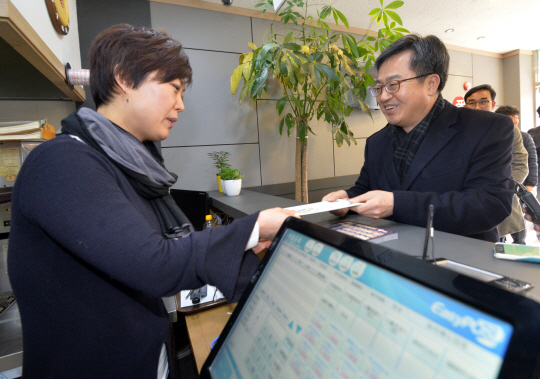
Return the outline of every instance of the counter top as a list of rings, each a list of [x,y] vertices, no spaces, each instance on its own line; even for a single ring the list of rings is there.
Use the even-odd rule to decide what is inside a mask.
[[[528,282],[533,284],[534,288],[524,294],[540,302],[540,265],[532,263],[507,261],[496,259],[493,254],[494,243],[470,238],[439,231],[434,231],[434,257],[450,259],[457,262]],[[216,191],[208,193],[214,206],[236,218],[245,216],[256,211],[278,206],[287,207],[303,204],[293,200],[262,194],[242,189],[241,195],[232,197],[226,196]],[[417,256],[422,255],[426,228],[397,223],[386,220],[376,220],[358,215],[347,215],[346,218],[368,225],[392,230],[398,233],[398,239],[384,242],[381,245],[408,255]],[[304,216],[301,219],[321,225],[329,224],[341,220],[328,212]],[[431,244],[428,252],[431,256]],[[234,211],[235,217],[229,210]]]

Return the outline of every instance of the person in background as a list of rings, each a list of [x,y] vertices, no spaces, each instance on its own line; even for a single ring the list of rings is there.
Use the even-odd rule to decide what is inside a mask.
[[[523,183],[529,192],[538,184],[538,164],[536,147],[532,137],[527,132],[519,131],[523,139],[523,144],[528,153],[528,166],[529,172]],[[519,121],[519,111],[516,107],[510,106],[501,106],[494,112],[509,116],[513,121],[515,126],[518,127]],[[525,240],[527,235],[527,230],[523,229],[522,231],[511,234],[514,243],[519,244],[526,244]]]
[[[184,108],[184,92],[192,77],[192,70],[181,44],[162,31],[122,24],[110,27],[95,38],[90,50],[90,87],[98,111],[82,108],[62,121],[62,135],[35,148],[26,160],[15,183],[12,200],[12,220],[9,244],[9,276],[19,306],[23,336],[23,370],[25,378],[176,378],[174,352],[171,347],[170,323],[161,297],[175,295],[183,289],[198,288],[207,283],[217,286],[230,302],[236,302],[260,263],[252,248],[262,249],[273,238],[284,220],[295,212],[279,209],[265,210],[235,221],[229,226],[195,232],[170,195],[169,188],[176,182],[177,176],[167,171],[154,143],[166,139]]]
[[[528,132],[532,137],[536,147],[538,161],[539,175],[540,178],[540,127],[534,127],[536,128],[529,129]],[[540,116],[540,105],[537,109],[537,112],[539,118]]]
[[[514,123],[514,137],[512,155],[512,178],[522,184],[529,172],[527,164],[528,156],[527,151],[524,146],[522,137],[519,129]],[[466,105],[468,108],[494,112],[496,104],[495,100],[496,94],[495,90],[487,84],[474,87],[467,92],[464,97]],[[524,219],[517,195],[513,196],[512,211],[509,217],[504,220],[498,227],[501,242],[506,242],[506,235],[514,233],[526,232]]]
[[[373,218],[388,218],[398,222],[425,227],[429,204],[434,205],[434,229],[495,242],[500,240],[496,228],[510,213],[514,191],[510,180],[513,133],[512,122],[508,117],[487,112],[479,112],[466,108],[458,108],[443,99],[441,93],[448,79],[449,54],[441,40],[435,36],[422,37],[410,34],[392,43],[376,60],[377,75],[376,84],[370,88],[388,122],[384,128],[367,139],[364,155],[364,164],[355,185],[346,191],[340,190],[326,195],[322,200],[333,201],[343,198],[360,204],[350,209],[354,212]],[[339,216],[346,215],[347,209],[332,212]]]
[[[538,160],[539,176],[540,178],[540,127],[534,127],[536,128],[529,129],[528,132],[532,137],[536,147],[537,156]],[[536,225],[534,227],[537,235],[537,239],[540,240],[540,226]],[[537,109],[537,112],[539,118],[540,116],[540,105]],[[525,217],[528,221],[532,221],[528,215],[526,213]]]

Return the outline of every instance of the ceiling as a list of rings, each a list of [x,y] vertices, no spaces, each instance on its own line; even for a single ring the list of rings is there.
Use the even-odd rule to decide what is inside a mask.
[[[400,8],[396,10],[403,21],[403,26],[410,31],[423,35],[432,34],[436,35],[447,44],[489,52],[503,54],[517,49],[530,50],[540,50],[540,0],[404,0],[405,4]],[[323,5],[331,4],[343,13],[348,19],[350,26],[365,29],[369,26],[370,18],[367,14],[374,8],[380,7],[379,0],[312,0],[312,3],[324,4],[316,7],[312,7],[309,13],[316,18],[316,9],[320,9]],[[260,0],[233,0],[233,6],[250,9]],[[221,4],[221,0],[204,0],[209,2]],[[446,29],[455,29],[454,33],[445,33]],[[393,0],[384,0],[385,6]],[[273,8],[267,11],[273,12]],[[479,40],[481,36],[486,37]]]

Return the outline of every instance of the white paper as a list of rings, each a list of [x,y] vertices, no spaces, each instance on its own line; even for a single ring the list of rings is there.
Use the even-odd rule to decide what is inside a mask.
[[[345,208],[356,206],[363,203],[352,203],[345,199],[340,199],[333,202],[323,201],[324,202],[313,203],[297,206],[286,208],[284,209],[294,210],[299,215],[306,215],[324,212]]]
[[[191,300],[188,295],[191,290],[185,290],[180,292],[181,300],[181,308],[196,305],[202,304],[215,301],[224,298],[224,295],[215,287],[207,284],[207,296],[201,298],[199,303],[193,304]]]

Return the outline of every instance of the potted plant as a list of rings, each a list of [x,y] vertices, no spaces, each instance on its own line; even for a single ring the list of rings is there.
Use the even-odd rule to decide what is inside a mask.
[[[230,168],[230,164],[227,163],[229,158],[230,154],[229,152],[221,151],[215,151],[211,153],[208,153],[208,156],[213,159],[214,163],[214,167],[215,166],[217,170],[217,174],[216,174],[219,192],[223,193],[222,185],[222,181],[219,172],[225,168]]]
[[[344,14],[331,5],[309,4],[309,0],[288,0],[283,9],[275,18],[266,34],[266,40],[260,47],[248,42],[253,51],[239,55],[239,66],[234,70],[230,81],[232,95],[236,94],[240,81],[244,81],[239,97],[240,103],[245,96],[255,100],[263,96],[263,91],[268,92],[267,83],[273,77],[279,81],[284,95],[275,105],[280,116],[288,103],[290,110],[282,118],[279,124],[280,136],[285,125],[288,137],[295,131],[296,147],[295,199],[307,203],[307,138],[309,133],[315,134],[309,125],[314,116],[330,124],[338,147],[342,146],[344,141],[349,145],[357,142],[345,119],[355,109],[350,105],[353,96],[357,100],[363,112],[371,116],[368,105],[364,102],[368,87],[375,82],[367,72],[375,61],[375,52],[381,51],[409,31],[397,25],[402,25],[402,20],[394,10],[402,6],[404,1],[394,1],[383,7],[383,0],[379,0],[382,7],[370,11],[371,23],[363,37],[358,40],[352,35],[332,31],[324,20],[332,15],[336,25],[340,22],[348,28],[348,21]],[[275,31],[274,24],[278,15],[284,24],[291,22],[300,27],[292,31],[287,27]],[[262,7],[262,13],[273,6],[273,0],[261,0],[255,7]],[[308,7],[317,7],[317,18],[308,14]],[[369,31],[374,22],[380,27],[377,33]]]
[[[228,167],[221,170],[219,174],[223,181],[223,189],[225,194],[229,196],[235,196],[240,194],[242,178],[245,176],[240,173],[240,170],[237,168],[232,168]]]

